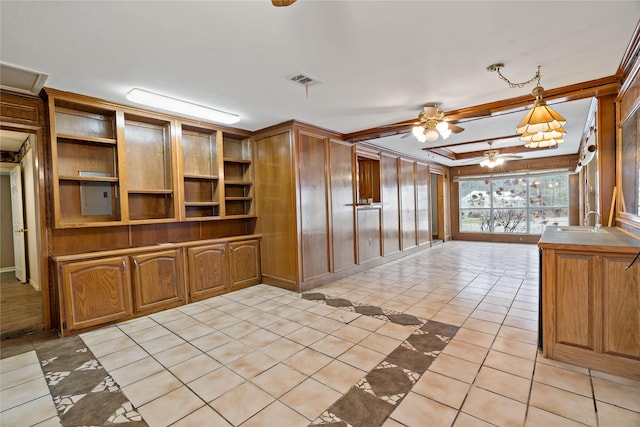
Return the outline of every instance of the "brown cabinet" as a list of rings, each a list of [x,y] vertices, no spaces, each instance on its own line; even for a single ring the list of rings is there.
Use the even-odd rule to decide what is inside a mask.
[[[543,350],[546,357],[577,364],[599,370],[640,379],[640,264],[625,270],[633,258],[633,254],[607,252],[552,249],[543,249]]]
[[[226,291],[228,287],[228,281],[226,249],[226,244],[212,244],[208,245],[187,248],[187,264],[189,295],[191,301],[196,301],[211,297],[222,293]]]
[[[94,326],[126,318],[132,314],[131,292],[129,270],[129,263],[127,255],[91,260],[73,262],[59,266],[59,278],[60,294],[64,296],[60,301],[63,325],[70,331]]]
[[[236,289],[260,283],[261,279],[260,272],[260,242],[257,238],[253,240],[239,241],[229,243],[229,257],[230,285],[231,289]]]
[[[357,212],[357,225],[358,245],[357,250],[358,257],[357,259],[359,265],[378,258],[382,256],[381,237],[381,209],[377,207],[358,207]]]
[[[130,256],[133,267],[132,277],[133,281],[135,313],[156,311],[184,303],[184,287],[181,249],[173,249],[159,252],[146,253]]]

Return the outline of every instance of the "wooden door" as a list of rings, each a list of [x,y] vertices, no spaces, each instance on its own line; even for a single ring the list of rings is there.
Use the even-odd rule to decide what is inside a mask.
[[[229,259],[230,285],[232,289],[236,289],[259,283],[261,282],[260,263],[260,242],[257,238],[251,240],[241,241],[229,243]]]
[[[192,247],[187,249],[188,281],[190,301],[196,301],[211,297],[222,293],[226,291],[228,286],[228,272],[226,252],[226,244],[214,244],[204,246]]]
[[[149,311],[155,311],[181,304],[184,299],[184,284],[183,280],[181,250],[174,249],[164,251],[130,256],[133,266],[134,303],[136,312]]]
[[[15,276],[20,282],[25,283],[27,280],[26,259],[25,232],[24,225],[23,204],[22,175],[21,166],[19,165],[12,168],[10,172],[11,203],[12,213],[13,240],[14,254]]]
[[[132,314],[131,293],[128,259],[124,256],[85,261],[73,262],[60,266],[59,271],[60,277],[61,309],[63,313],[62,324],[63,333],[106,323],[124,318]]]

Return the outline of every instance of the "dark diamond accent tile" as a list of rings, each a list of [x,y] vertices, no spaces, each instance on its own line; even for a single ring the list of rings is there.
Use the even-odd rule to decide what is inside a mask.
[[[302,296],[303,299],[310,300],[318,300],[318,301],[327,299],[326,298],[325,295],[321,293],[303,293]]]
[[[75,395],[88,393],[92,391],[98,384],[102,382],[107,375],[106,371],[103,369],[98,370],[88,371],[73,371],[65,378],[57,384],[49,387],[53,396],[68,395]]]
[[[405,314],[387,314],[388,319],[394,323],[405,325],[420,325],[423,323],[416,317],[411,315]]]
[[[426,355],[400,346],[394,350],[385,360],[390,363],[417,373],[421,375],[427,370],[435,358]]]
[[[88,394],[77,402],[69,411],[59,417],[63,426],[76,426],[103,425],[107,420],[127,399],[125,395],[121,392],[115,393],[92,393]]]
[[[352,387],[345,395],[332,405],[329,411],[348,423],[355,427],[364,427],[381,426],[384,421],[392,412],[395,406],[375,396],[356,387]]]
[[[366,306],[355,306],[355,311],[358,313],[366,315],[373,316],[384,315],[384,314],[383,310],[379,307],[373,306],[364,305]]]
[[[437,334],[451,338],[456,334],[459,328],[455,326],[435,321],[429,320],[423,325],[421,329],[428,332],[433,334]]]
[[[346,307],[353,306],[353,305],[349,300],[338,298],[334,298],[336,299],[326,299],[326,304],[335,307]]]
[[[402,368],[396,367],[389,368],[375,369],[368,374],[366,378],[375,394],[380,397],[385,396],[389,396],[408,393],[411,389],[413,385],[409,378],[406,375]]]
[[[448,340],[444,341],[436,335],[432,334],[428,334],[418,335],[415,334],[408,337],[407,341],[416,348],[417,351],[424,353],[436,350],[436,351],[440,351],[444,349],[448,342]]]

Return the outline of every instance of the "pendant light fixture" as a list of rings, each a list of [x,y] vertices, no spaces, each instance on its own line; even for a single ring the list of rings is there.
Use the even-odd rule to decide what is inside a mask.
[[[530,83],[536,81],[536,87],[531,91],[535,98],[534,105],[528,112],[516,128],[516,132],[522,135],[520,139],[526,142],[525,146],[529,148],[550,147],[557,145],[564,142],[563,135],[567,132],[562,128],[566,123],[565,119],[545,102],[542,95],[544,90],[540,84],[541,74],[539,65],[536,73],[533,78],[525,82],[519,83],[513,83],[502,74],[500,70],[505,65],[501,63],[496,63],[487,67],[488,71],[497,72],[500,79],[508,83],[511,88],[521,88]]]

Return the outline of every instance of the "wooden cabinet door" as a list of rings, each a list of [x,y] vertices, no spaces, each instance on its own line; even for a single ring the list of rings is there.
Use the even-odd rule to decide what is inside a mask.
[[[602,264],[601,272],[602,276],[602,310],[603,320],[602,334],[603,352],[615,355],[640,360],[640,265],[634,265],[625,271],[625,267],[630,264],[632,257],[625,257],[603,256],[601,260]]]
[[[66,317],[66,329],[70,331],[90,327],[124,318],[132,314],[131,293],[128,263],[127,257],[114,257],[95,260],[74,262],[62,265],[60,268],[61,302],[63,306],[64,314],[63,323]]]
[[[184,288],[181,249],[175,249],[164,251],[130,256],[133,266],[134,303],[136,312],[147,311],[153,311],[181,304],[184,299]]]
[[[195,301],[211,297],[227,291],[227,281],[228,273],[226,253],[226,244],[214,244],[203,246],[187,248],[188,281],[190,301]]]
[[[235,289],[261,283],[260,262],[260,241],[256,239],[252,240],[242,241],[229,243],[229,257],[230,285],[232,289]]]

